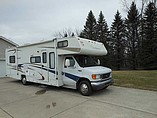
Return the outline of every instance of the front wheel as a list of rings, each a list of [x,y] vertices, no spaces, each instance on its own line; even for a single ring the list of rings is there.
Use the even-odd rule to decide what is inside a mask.
[[[87,81],[81,81],[79,84],[79,92],[83,95],[88,96],[92,93],[92,89],[90,83]]]
[[[27,80],[25,76],[22,76],[21,79],[21,81],[23,85],[27,85]]]
[[[102,89],[107,89],[107,88],[109,85],[105,87]]]

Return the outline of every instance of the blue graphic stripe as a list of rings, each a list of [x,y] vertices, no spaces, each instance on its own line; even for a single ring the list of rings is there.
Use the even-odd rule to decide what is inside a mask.
[[[45,68],[36,66],[32,66],[34,67],[48,71],[54,74],[56,73],[54,72],[56,71],[52,70]]]
[[[77,82],[80,78],[81,77],[68,73],[62,72],[62,76],[63,75],[65,74],[65,78],[66,77],[73,80]],[[42,67],[36,66],[37,65],[32,65],[32,67],[34,67],[45,70],[46,71],[48,71],[54,74],[56,74],[58,75],[58,71],[57,74],[56,71],[52,70]],[[24,64],[19,64],[18,67],[22,67],[23,65]],[[30,69],[30,68],[29,67],[29,69]]]
[[[66,77],[71,79],[75,81],[77,81],[81,78],[80,77],[69,73],[65,73],[65,75]]]
[[[46,71],[48,71],[54,74],[55,74],[55,71],[53,70],[48,69],[44,68],[40,68]]]

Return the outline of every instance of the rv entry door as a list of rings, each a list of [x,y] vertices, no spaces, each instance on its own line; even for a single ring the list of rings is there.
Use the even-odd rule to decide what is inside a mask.
[[[42,60],[41,64],[42,68],[41,66],[41,71],[43,78],[44,81],[47,82],[49,81],[49,76],[48,72],[49,74],[48,64],[47,57],[48,59],[47,51],[42,51]]]
[[[56,71],[55,67],[56,69],[55,65],[56,61],[55,60],[55,52],[49,52],[49,80],[50,80],[52,85],[56,85],[56,80],[57,82],[56,77]]]

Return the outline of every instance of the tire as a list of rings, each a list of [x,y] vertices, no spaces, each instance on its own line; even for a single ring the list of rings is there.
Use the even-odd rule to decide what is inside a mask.
[[[80,93],[85,96],[89,96],[92,92],[92,89],[90,83],[87,81],[81,81],[79,84],[79,88],[78,88]]]
[[[28,83],[26,77],[27,76],[22,76],[21,79],[21,81],[23,85],[27,85]]]

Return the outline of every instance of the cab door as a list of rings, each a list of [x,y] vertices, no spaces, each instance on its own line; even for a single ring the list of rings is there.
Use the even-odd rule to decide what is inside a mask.
[[[64,86],[71,88],[76,88],[76,84],[79,79],[81,76],[81,74],[78,69],[78,65],[75,59],[74,58],[69,56],[70,57],[65,57],[63,66],[63,70],[62,74],[63,76],[63,80]],[[66,61],[69,61],[68,63],[70,64],[68,66],[66,63]]]

